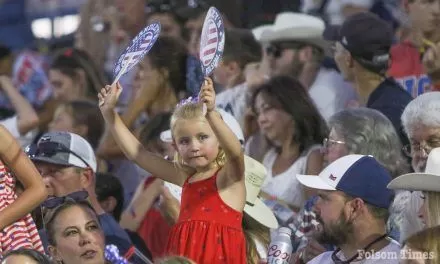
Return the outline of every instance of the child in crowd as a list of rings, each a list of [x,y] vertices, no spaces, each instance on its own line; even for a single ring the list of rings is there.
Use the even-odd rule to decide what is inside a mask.
[[[47,195],[45,187],[41,176],[33,164],[27,157],[22,150],[20,145],[4,127],[0,126],[0,163],[0,232],[0,255],[8,251],[14,250],[25,247],[44,252],[44,250],[33,219],[29,213],[44,201]],[[17,197],[15,184],[18,179],[24,187],[24,191]]]
[[[49,126],[49,132],[58,131],[66,131],[80,135],[88,141],[95,150],[104,131],[104,121],[102,117],[99,113],[99,109],[93,101],[85,100],[74,100],[63,103],[57,107],[52,121]]]
[[[215,110],[215,93],[212,80],[207,77],[199,94],[200,102],[192,99],[186,100],[177,106],[171,119],[171,130],[177,154],[174,163],[147,151],[143,147],[123,123],[115,110],[116,103],[122,88],[119,84],[104,87],[98,95],[100,102],[101,111],[118,144],[123,150],[126,156],[154,175],[167,181],[183,187],[179,220],[172,228],[168,242],[167,251],[168,255],[179,255],[187,257],[198,263],[246,263],[246,246],[242,228],[242,214],[245,203],[246,195],[244,176],[244,158],[240,142]],[[206,116],[203,112],[202,102],[206,105]]]

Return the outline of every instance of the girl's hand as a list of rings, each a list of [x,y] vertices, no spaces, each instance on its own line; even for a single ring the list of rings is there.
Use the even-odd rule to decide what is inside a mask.
[[[169,223],[173,225],[177,222],[179,216],[180,210],[180,203],[171,193],[167,187],[162,187],[162,197],[160,205],[160,210],[163,215]]]
[[[99,106],[102,113],[105,114],[113,111],[116,105],[121,92],[122,92],[122,88],[119,83],[115,84],[111,85],[113,86],[107,85],[106,86],[106,87],[101,89],[100,93],[98,93],[99,102]]]
[[[213,84],[212,79],[208,77],[206,77],[204,81],[199,94],[199,98],[206,106],[207,113],[208,112],[212,112],[215,108],[215,92]]]

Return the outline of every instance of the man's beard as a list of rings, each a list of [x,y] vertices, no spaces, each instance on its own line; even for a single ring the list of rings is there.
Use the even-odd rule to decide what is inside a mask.
[[[285,73],[292,77],[298,79],[302,73],[303,72],[304,64],[304,63],[300,61],[299,56],[300,55],[296,53],[291,63]]]
[[[351,234],[353,234],[354,227],[352,221],[347,221],[344,216],[342,211],[339,218],[336,222],[325,224],[320,216],[316,214],[317,220],[321,225],[322,230],[315,234],[315,238],[319,243],[323,244],[327,244],[339,246],[343,245],[347,243]]]
[[[294,54],[294,56],[290,64],[286,65],[283,67],[272,71],[272,75],[277,76],[282,75],[286,75],[296,79],[298,79],[302,73],[304,67],[304,63],[300,61],[299,56],[299,54]]]

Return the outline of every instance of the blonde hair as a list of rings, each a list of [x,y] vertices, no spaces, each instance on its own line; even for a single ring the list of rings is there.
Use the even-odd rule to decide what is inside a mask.
[[[440,225],[440,192],[424,192],[426,199],[425,197],[427,204],[427,221],[428,227],[436,226]]]
[[[247,264],[257,264],[256,260],[259,260],[261,257],[258,252],[256,244],[256,240],[262,244],[266,249],[270,243],[270,229],[257,221],[245,212],[243,212],[242,226],[246,242],[246,246]]]
[[[171,116],[170,124],[171,132],[174,139],[174,133],[176,124],[178,120],[200,119],[201,120],[205,119],[203,112],[203,107],[201,103],[192,101],[187,102],[192,99],[187,99],[187,101],[180,105],[178,105]],[[219,151],[215,160],[215,161],[219,168],[224,166],[226,162],[226,155],[223,149],[219,148]],[[176,152],[174,158],[174,162],[179,166],[184,165],[184,161],[178,152]]]
[[[424,253],[428,253],[429,254],[428,258],[425,263],[432,264],[439,263],[440,258],[439,253],[440,255],[440,226],[435,226],[421,231],[411,236],[407,239],[405,243],[411,250],[420,251]]]

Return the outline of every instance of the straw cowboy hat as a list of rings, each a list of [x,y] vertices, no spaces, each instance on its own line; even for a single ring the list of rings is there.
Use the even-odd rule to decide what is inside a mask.
[[[260,194],[261,187],[267,174],[265,167],[259,162],[245,155],[245,174],[246,196],[246,204],[244,210],[244,212],[257,221],[261,224],[269,228],[277,228],[278,224],[277,220],[274,214],[269,207],[266,206],[262,200],[258,196],[259,192]],[[179,186],[166,182],[165,181],[165,185],[173,196],[180,201],[182,192],[182,188]]]
[[[264,203],[258,196],[260,192],[263,183],[267,174],[266,168],[259,162],[245,155],[245,174],[246,196],[246,204],[244,210],[244,212],[257,221],[261,224],[269,228],[278,228],[278,222],[274,214],[270,208],[264,204]]]
[[[301,13],[287,12],[283,12],[276,16],[274,24],[272,26],[263,28],[261,33],[260,42],[294,41],[298,41],[314,45],[326,51],[329,47],[329,42],[323,38],[323,33],[325,29],[325,24],[323,20],[317,17]]]
[[[394,179],[389,183],[388,188],[393,189],[401,189],[413,191],[427,191],[440,192],[440,148],[434,148],[430,153],[428,157],[427,162],[426,168],[424,173],[411,173],[400,176]]]

